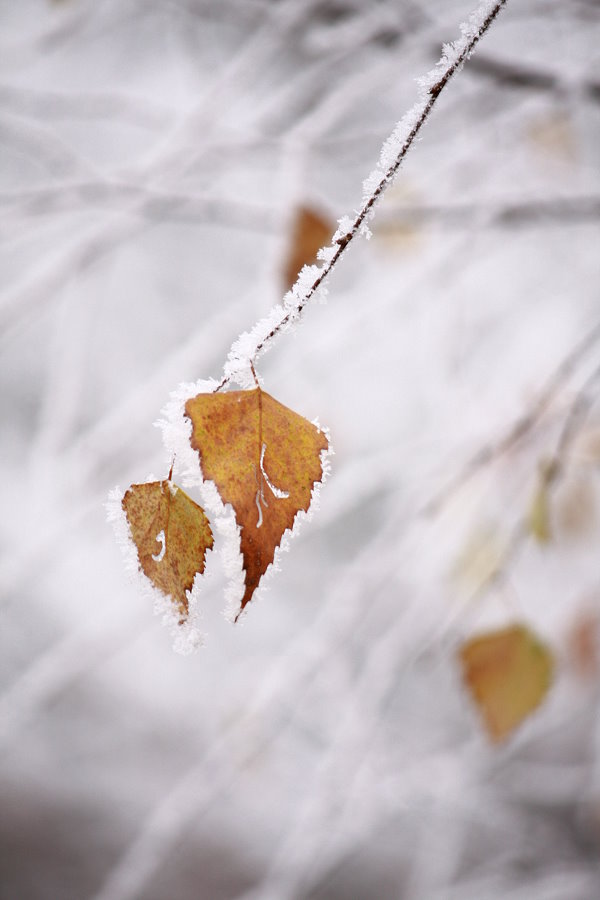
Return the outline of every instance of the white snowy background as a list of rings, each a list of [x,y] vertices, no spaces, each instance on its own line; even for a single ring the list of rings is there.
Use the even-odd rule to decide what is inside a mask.
[[[179,382],[220,376],[232,341],[281,299],[283,263],[295,208],[308,203],[334,220],[355,210],[384,138],[417,97],[415,78],[428,71],[471,10],[472,0],[1,0],[0,5],[0,456],[0,897],[4,900],[371,900],[593,900],[600,895],[600,736],[598,668],[582,669],[572,634],[584,620],[591,642],[600,605],[600,420],[592,408],[553,500],[553,540],[545,546],[525,537],[495,583],[484,582],[502,545],[528,510],[540,462],[549,457],[581,387],[600,359],[600,180],[600,7],[595,0],[511,0],[473,58],[447,87],[372,224],[373,238],[356,240],[330,282],[328,302],[308,307],[301,325],[259,360],[265,389],[291,408],[330,427],[336,453],[318,512],[295,539],[282,567],[236,627],[222,618],[224,580],[218,551],[211,555],[202,598],[205,646],[189,657],[173,653],[171,636],[126,571],[103,507],[110,488],[168,473],[170,461],[153,424]],[[545,705],[504,745],[492,747],[462,686],[455,657],[460,641],[488,626],[524,620],[552,645],[558,659],[556,683]],[[499,441],[519,418],[538,409],[540,393],[569,353],[575,360],[522,442],[514,442],[448,496],[434,517],[423,510],[481,448]]]

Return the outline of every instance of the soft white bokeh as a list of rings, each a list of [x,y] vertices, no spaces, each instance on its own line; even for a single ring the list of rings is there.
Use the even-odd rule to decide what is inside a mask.
[[[419,95],[415,80],[429,70],[470,12],[473,0],[349,0],[170,0],[166,3],[131,0],[4,1],[0,42],[0,451],[4,463],[0,531],[0,782],[1,900],[188,900],[251,897],[371,900],[588,900],[599,895],[600,733],[597,678],[577,674],[568,637],[579,616],[599,613],[598,418],[593,407],[557,499],[555,538],[548,546],[525,540],[501,584],[479,591],[481,573],[527,511],[541,461],[552,454],[566,415],[600,356],[600,340],[581,353],[526,440],[486,466],[430,518],[422,510],[481,447],[499,439],[535,404],[549,377],[600,319],[599,10],[595,2],[510,1],[475,55],[448,86],[371,224],[372,240],[357,239],[330,281],[327,304],[315,303],[258,363],[265,389],[296,411],[329,427],[337,455],[317,513],[295,538],[278,571],[237,627],[223,619],[225,579],[219,549],[210,555],[200,599],[205,646],[186,658],[173,653],[171,637],[127,573],[103,506],[112,487],[167,474],[170,461],[154,423],[179,383],[221,377],[232,343],[280,302],[286,240],[297,203],[311,204],[335,220],[357,208],[383,142]],[[454,653],[466,634],[518,617],[553,645],[559,662],[557,681],[543,708],[503,747],[491,748],[460,682]]]

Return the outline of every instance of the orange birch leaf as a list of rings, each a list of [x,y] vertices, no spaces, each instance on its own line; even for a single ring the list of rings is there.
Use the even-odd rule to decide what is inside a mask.
[[[298,512],[309,510],[314,485],[322,480],[324,472],[324,455],[329,446],[327,436],[317,426],[281,404],[259,388],[251,390],[222,393],[202,393],[186,401],[185,414],[192,423],[191,445],[199,454],[204,481],[214,482],[223,504],[231,504],[240,533],[240,544],[244,573],[244,586],[240,612],[251,599],[263,575],[271,563],[286,530],[292,529]]]
[[[464,643],[459,652],[464,681],[478,707],[489,735],[495,743],[503,740],[534,711],[543,700],[551,684],[554,666],[552,653],[529,629],[521,625],[514,625],[479,636]]]
[[[165,481],[134,484],[124,494],[121,504],[127,518],[132,539],[136,547],[140,568],[152,583],[174,603],[183,622],[187,617],[189,611],[188,592],[192,590],[195,574],[204,572],[206,551],[213,547],[213,536],[208,520],[202,508],[173,483]]]
[[[288,252],[283,267],[283,278],[286,289],[290,289],[295,282],[299,273],[304,266],[314,263],[319,249],[330,242],[334,229],[333,224],[324,218],[321,214],[310,208],[302,206],[297,211],[293,223]]]

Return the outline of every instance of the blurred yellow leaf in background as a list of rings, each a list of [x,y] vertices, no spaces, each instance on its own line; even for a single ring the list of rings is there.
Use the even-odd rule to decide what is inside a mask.
[[[465,684],[477,705],[487,732],[494,743],[508,737],[542,702],[551,684],[554,667],[553,655],[549,648],[525,626],[516,624],[496,631],[492,631],[469,640],[460,647],[459,655]]]

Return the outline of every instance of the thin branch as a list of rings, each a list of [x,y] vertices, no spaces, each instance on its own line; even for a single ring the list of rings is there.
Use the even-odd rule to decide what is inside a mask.
[[[438,98],[454,74],[462,67],[507,1],[497,0],[492,4],[483,4],[471,17],[469,23],[461,27],[463,37],[451,45],[447,45],[437,66],[419,81],[422,93],[420,99],[398,124],[383,146],[378,166],[365,183],[365,192],[362,206],[353,218],[342,218],[329,246],[322,248],[318,255],[325,262],[322,267],[305,267],[301,272],[296,283],[284,299],[283,304],[275,307],[268,318],[258,323],[250,334],[246,334],[233,344],[223,378],[215,390],[222,390],[232,379],[245,384],[245,372],[272,340],[298,319],[309,302],[323,286],[353,240],[361,233],[368,233],[367,224],[379,199],[394,179],[402,163],[429,116]]]
[[[565,81],[559,76],[551,72],[538,70],[528,66],[518,65],[491,58],[487,56],[480,56],[473,63],[472,70],[476,73],[493,80],[505,87],[532,91],[564,93],[567,88]],[[584,80],[579,85],[579,89],[582,95],[594,102],[600,101],[600,82],[592,80]]]
[[[459,227],[476,228],[488,227],[511,228],[542,224],[546,225],[595,222],[600,216],[600,196],[543,198],[496,204],[492,203],[466,203],[442,205],[403,205],[395,209],[388,209],[378,222],[377,232],[381,234],[393,233],[398,227],[425,225],[433,221],[437,225],[453,228]]]
[[[436,516],[451,497],[483,468],[512,449],[526,437],[540,421],[558,392],[577,368],[592,347],[600,341],[600,322],[598,322],[573,348],[550,377],[532,407],[512,424],[506,433],[497,440],[479,449],[458,472],[425,506],[422,511],[423,515]]]
[[[208,221],[213,225],[276,233],[278,221],[273,211],[267,207],[240,202],[234,199],[163,190],[117,179],[89,179],[85,180],[60,182],[47,187],[0,192],[0,209],[7,209],[11,216],[15,211],[22,216],[41,216],[94,207],[126,213],[139,219],[154,221]]]
[[[597,400],[600,386],[600,365],[597,365],[578,390],[569,408],[558,438],[555,450],[551,458],[544,463],[540,476],[539,489],[544,491],[549,501],[565,477],[570,460],[574,443],[584,427],[590,413]],[[520,518],[512,528],[501,558],[490,574],[478,587],[471,600],[479,599],[494,587],[504,582],[532,532],[529,513]]]
[[[557,482],[564,470],[576,438],[583,428],[591,410],[597,399],[600,380],[600,365],[598,365],[587,378],[575,397],[561,431],[555,452],[550,463],[552,470],[552,476],[549,482]]]
[[[131,96],[125,93],[114,91],[98,91],[93,93],[74,90],[67,93],[55,90],[17,86],[8,83],[0,82],[0,106],[5,112],[51,122],[67,119],[123,121],[127,124],[154,130],[164,129],[175,118],[173,110],[153,99]]]
[[[273,37],[276,33],[280,39],[286,34],[290,35],[295,27],[320,1],[312,0],[299,4],[292,0],[277,5],[274,12],[251,34],[241,48],[207,85],[196,105],[188,114],[181,125],[174,126],[159,141],[152,144],[147,156],[137,167],[136,176],[147,183],[161,184],[165,179],[175,177],[188,162],[192,147],[197,145],[197,134],[202,131],[204,139],[210,138],[219,120],[219,111],[226,103],[227,91],[234,92],[239,84],[253,72],[262,71],[269,63],[268,54],[273,53]],[[136,201],[105,223],[81,237],[64,252],[50,254],[46,264],[37,267],[32,277],[28,273],[20,284],[0,296],[0,334],[26,317],[34,307],[46,301],[76,268],[87,265],[141,230],[140,225],[123,217],[136,214],[139,203]],[[127,176],[127,166],[121,174],[122,179]],[[197,162],[197,150],[193,159]]]
[[[155,189],[130,182],[108,179],[60,182],[50,186],[18,190],[0,191],[0,210],[26,217],[48,215],[93,207],[128,212],[137,217],[153,221],[209,222],[214,225],[278,234],[279,218],[271,207],[237,201],[230,198]],[[527,227],[531,225],[584,224],[600,219],[600,195],[530,199],[512,202],[452,203],[441,205],[404,204],[386,209],[378,218],[376,233],[382,235],[393,234],[397,228],[426,226],[431,223],[445,228],[504,228]],[[139,204],[132,212],[130,204],[133,200]]]

